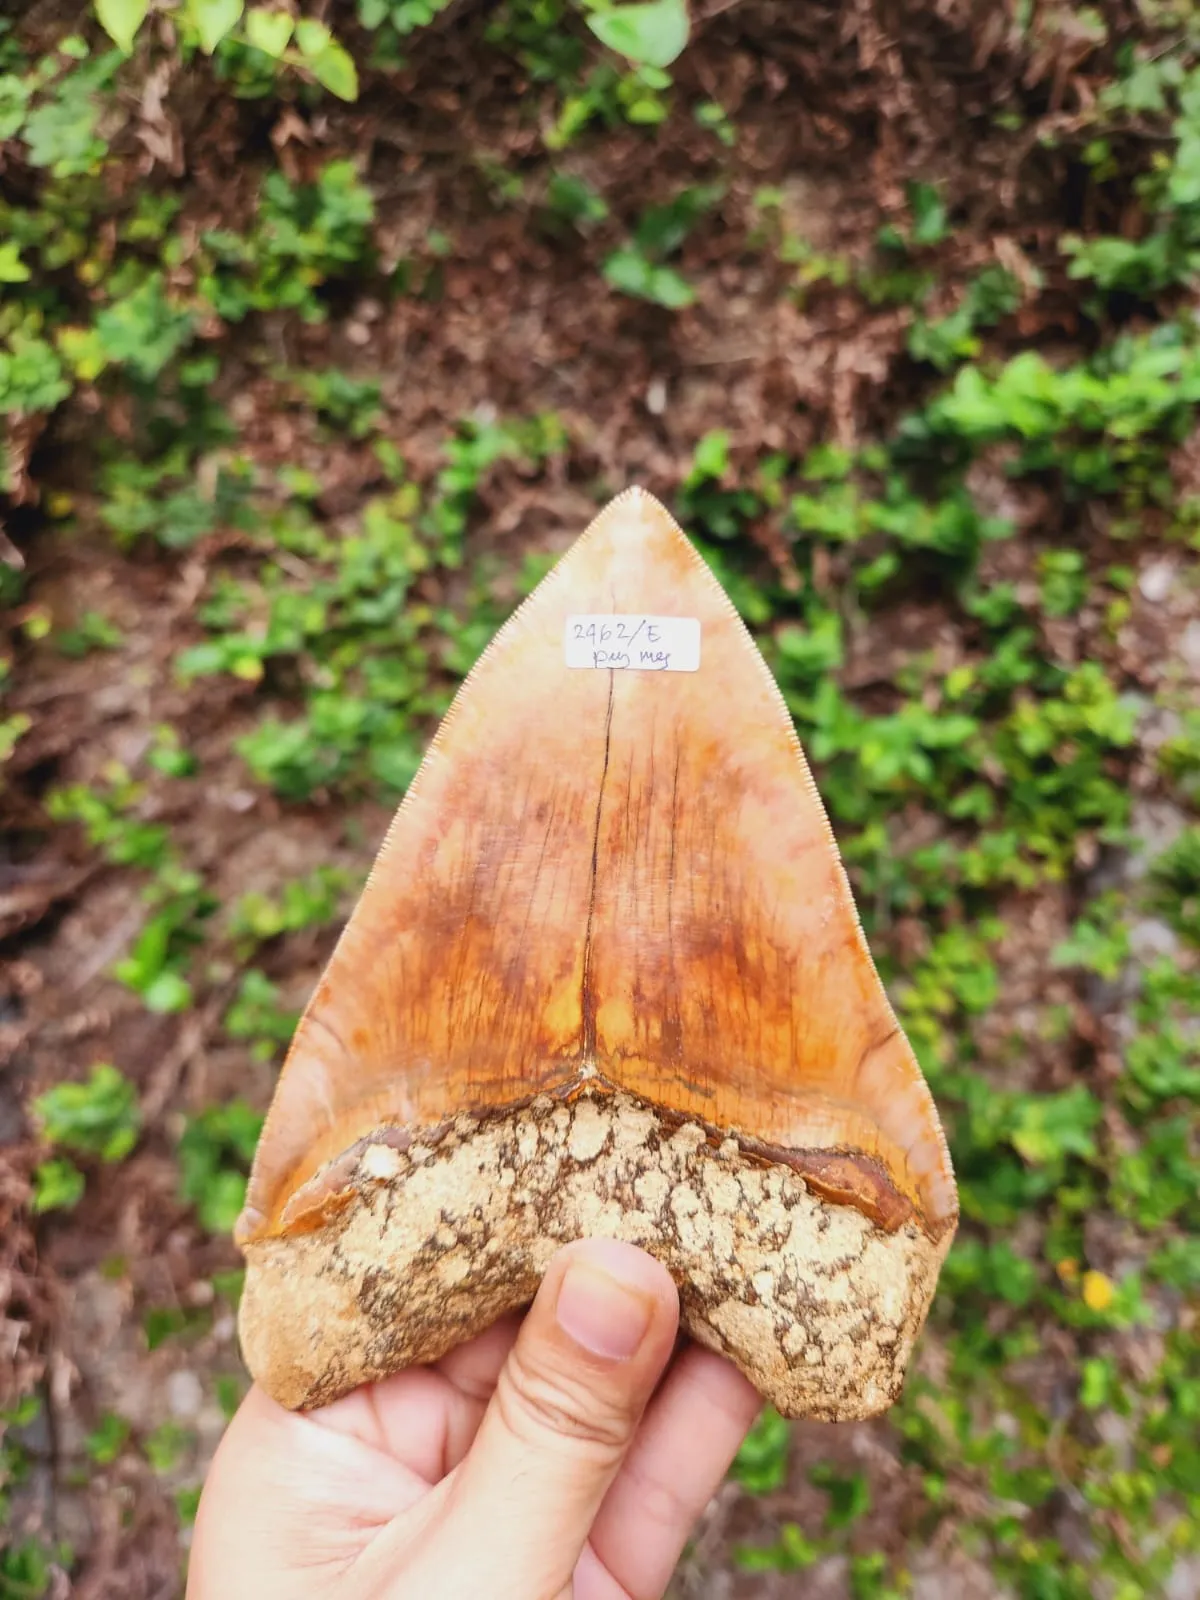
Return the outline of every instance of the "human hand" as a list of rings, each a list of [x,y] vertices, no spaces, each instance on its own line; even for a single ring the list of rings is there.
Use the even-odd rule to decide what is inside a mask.
[[[408,1370],[309,1414],[289,1413],[254,1387],[222,1440],[201,1499],[186,1600],[618,1600],[659,1600],[684,1545],[761,1404],[748,1382],[717,1355],[687,1345],[655,1393],[674,1346],[678,1322],[677,1292],[664,1267],[631,1245],[597,1238],[567,1246],[555,1256],[527,1317],[507,1320],[430,1368]]]

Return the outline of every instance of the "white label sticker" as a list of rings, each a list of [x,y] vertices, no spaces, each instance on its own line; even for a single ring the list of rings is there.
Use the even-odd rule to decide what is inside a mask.
[[[608,614],[604,615],[575,615],[567,617],[564,642],[566,664],[569,668],[693,672],[699,670],[701,630],[698,618]]]

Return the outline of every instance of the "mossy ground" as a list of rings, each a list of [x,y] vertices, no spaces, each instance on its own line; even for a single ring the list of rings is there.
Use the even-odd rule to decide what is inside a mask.
[[[437,717],[493,630],[610,493],[637,480],[668,501],[729,588],[779,677],[840,837],[872,945],[946,1117],[965,1215],[904,1399],[885,1421],[843,1429],[762,1422],[678,1574],[678,1596],[806,1595],[1184,1600],[1200,1591],[1200,1204],[1196,1182],[1200,988],[1200,327],[1200,37],[1190,7],[697,3],[689,48],[666,72],[607,55],[566,0],[331,5],[326,16],[361,80],[351,102],[338,56],[291,67],[234,38],[206,57],[184,24],[155,13],[124,58],[81,5],[42,0],[0,30],[0,385],[8,539],[25,564],[0,574],[7,623],[0,1125],[0,1593],[150,1596],[177,1585],[203,1465],[243,1382],[232,1332],[239,1262],[227,1238],[281,1049]]]

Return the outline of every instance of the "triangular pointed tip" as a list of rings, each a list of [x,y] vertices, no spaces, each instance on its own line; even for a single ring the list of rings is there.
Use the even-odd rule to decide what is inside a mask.
[[[728,598],[665,505],[637,485],[611,499],[491,644],[461,690],[395,822],[363,896],[297,1035],[256,1163],[249,1200],[267,1219],[307,1175],[378,1123],[427,1126],[468,1108],[497,1107],[599,1075],[650,1101],[777,1150],[808,1150],[806,1176],[850,1197],[876,1174],[935,1228],[952,1223],[954,1183],[932,1100],[871,965],[829,828],[778,689]],[[696,656],[626,660],[571,658],[575,624],[636,626],[639,621],[687,628]]]
[[[547,577],[495,638],[487,658],[493,666],[529,625],[557,627],[572,613],[628,616],[643,613],[690,618],[704,628],[731,625],[740,638],[737,647],[754,659],[757,670],[770,677],[735,611],[707,563],[665,504],[643,487],[634,484],[607,502],[568,548]]]
[[[623,489],[602,507],[593,523],[609,516],[619,513],[631,519],[641,519],[649,525],[660,525],[664,522],[678,532],[682,531],[664,503],[643,486],[635,484]]]
[[[621,491],[601,508],[570,550],[585,547],[598,536],[605,536],[615,544],[626,549],[648,546],[661,541],[664,547],[683,546],[699,559],[698,553],[681,526],[668,507],[650,491],[639,485],[633,485]]]

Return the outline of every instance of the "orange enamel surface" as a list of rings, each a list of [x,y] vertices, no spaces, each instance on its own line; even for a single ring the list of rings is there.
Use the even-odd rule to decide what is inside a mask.
[[[500,1110],[544,1090],[565,1093],[598,1076],[672,1112],[744,1137],[748,1146],[799,1153],[817,1188],[863,1208],[861,1171],[878,1172],[934,1235],[950,1227],[958,1210],[954,1182],[933,1101],[875,974],[835,846],[786,709],[761,656],[709,570],[657,501],[635,490],[613,501],[503,630],[462,688],[394,822],[360,902],[299,1027],[260,1143],[239,1238],[279,1231],[284,1207],[324,1166],[377,1126],[432,1127],[463,1111]],[[702,629],[697,672],[568,669],[563,658],[566,616],[593,612],[698,618]]]

